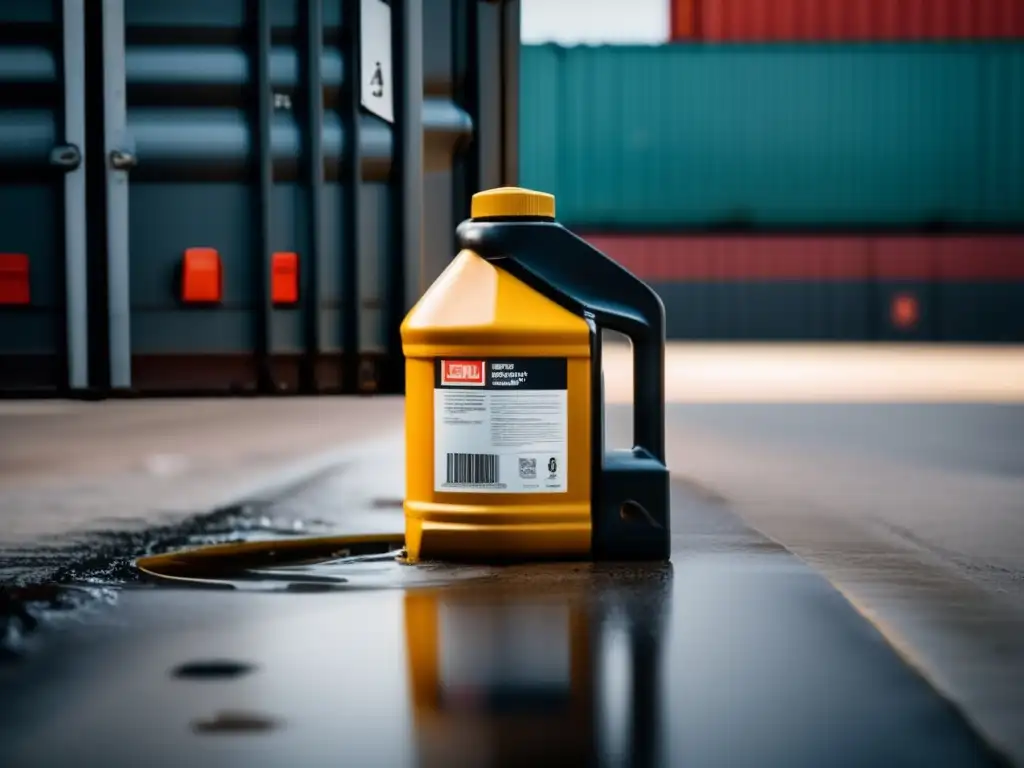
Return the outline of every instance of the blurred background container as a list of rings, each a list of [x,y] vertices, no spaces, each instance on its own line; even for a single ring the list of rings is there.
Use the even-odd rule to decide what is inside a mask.
[[[1024,3],[1019,0],[670,0],[670,38],[675,41],[744,42],[949,40],[1007,39],[1024,37]]]
[[[715,235],[627,235],[582,232],[586,239],[651,284],[665,301],[669,337],[690,340],[759,340],[1009,342],[1024,340],[1024,235],[915,236]]]
[[[473,191],[516,182],[519,0],[486,3],[461,0],[190,2],[175,0],[105,0],[101,2],[0,0],[0,394],[127,393],[134,395],[401,392],[405,371],[398,328],[404,315],[455,254],[454,225],[467,215]],[[359,71],[370,51],[388,82],[377,91]]]
[[[521,56],[521,182],[557,193],[561,218],[572,225],[646,229],[879,227],[907,229],[1022,226],[1024,216],[1024,44],[896,45],[613,46],[593,47],[525,46]]]
[[[556,193],[559,219],[655,286],[665,301],[670,337],[695,340],[891,340],[965,342],[1024,342],[1024,1],[997,0],[666,0],[663,44],[575,46],[537,44],[524,46],[521,58],[521,183]]]

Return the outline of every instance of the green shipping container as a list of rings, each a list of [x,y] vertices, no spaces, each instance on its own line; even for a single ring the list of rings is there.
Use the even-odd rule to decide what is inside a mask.
[[[525,46],[521,58],[521,183],[556,193],[561,221],[592,228],[793,228],[820,227],[979,228],[1024,226],[1024,44],[585,47]]]

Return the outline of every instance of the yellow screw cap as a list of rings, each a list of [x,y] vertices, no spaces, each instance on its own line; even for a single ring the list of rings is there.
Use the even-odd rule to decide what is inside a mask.
[[[555,198],[552,194],[516,187],[502,187],[475,193],[472,198],[471,213],[472,218],[513,217],[542,217],[554,219],[555,215]]]

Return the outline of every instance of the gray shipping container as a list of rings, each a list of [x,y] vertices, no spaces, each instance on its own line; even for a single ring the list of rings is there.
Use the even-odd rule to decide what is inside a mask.
[[[398,329],[405,312],[454,255],[454,225],[468,214],[469,198],[478,189],[517,182],[519,0],[55,0],[0,0],[0,392],[7,394],[401,391],[403,369]]]

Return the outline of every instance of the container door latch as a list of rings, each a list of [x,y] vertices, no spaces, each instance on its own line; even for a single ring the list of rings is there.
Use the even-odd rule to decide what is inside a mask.
[[[128,171],[137,166],[138,162],[137,157],[134,153],[126,150],[113,150],[110,154],[110,164],[113,169],[123,171]]]

